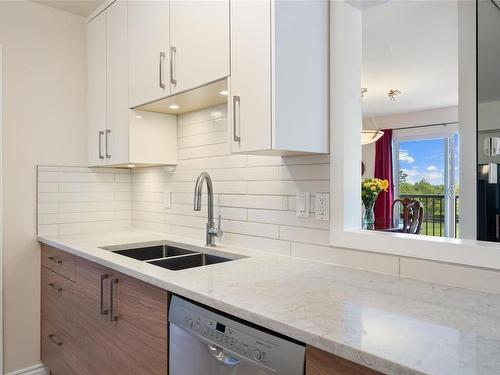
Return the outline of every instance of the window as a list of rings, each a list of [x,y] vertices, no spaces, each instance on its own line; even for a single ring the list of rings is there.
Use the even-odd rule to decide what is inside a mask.
[[[394,194],[395,198],[400,198],[406,197],[420,201],[424,207],[424,220],[422,226],[422,234],[431,236],[450,237],[459,237],[459,228],[458,211],[459,207],[458,144],[458,133],[455,126],[450,125],[444,126],[437,126],[398,130],[394,132],[393,143],[393,152],[394,176],[399,177],[395,179]]]

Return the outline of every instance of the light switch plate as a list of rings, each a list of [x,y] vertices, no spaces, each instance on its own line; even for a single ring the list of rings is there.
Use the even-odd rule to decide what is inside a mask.
[[[163,200],[164,208],[166,209],[170,209],[171,207],[171,192],[169,191],[164,191],[163,196]]]
[[[316,218],[317,220],[321,220],[328,221],[329,219],[329,193],[321,193],[317,192],[316,195],[315,203],[316,207]]]
[[[296,216],[299,217],[308,218],[310,215],[310,192],[303,192],[297,191],[296,196]]]

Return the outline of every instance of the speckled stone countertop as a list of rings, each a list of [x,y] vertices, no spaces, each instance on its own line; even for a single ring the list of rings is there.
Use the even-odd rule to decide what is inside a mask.
[[[500,295],[455,288],[342,267],[324,263],[248,250],[219,246],[214,249],[208,249],[191,240],[141,230],[134,229],[120,232],[57,236],[40,236],[40,241],[137,278],[165,289],[335,354],[360,364],[387,374],[500,374]],[[196,250],[248,257],[235,261],[179,271],[172,271],[113,253],[99,247],[153,241],[164,241]]]

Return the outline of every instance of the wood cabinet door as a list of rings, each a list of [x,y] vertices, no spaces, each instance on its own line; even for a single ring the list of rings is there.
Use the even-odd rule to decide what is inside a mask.
[[[114,344],[107,333],[109,329],[109,291],[110,269],[84,259],[77,257],[76,262],[75,322],[76,328],[76,336],[73,344],[78,348],[81,365],[76,374],[119,374],[114,370],[115,359]]]
[[[169,43],[170,36],[169,19],[169,0],[143,1],[129,1],[128,6],[128,22],[129,56],[128,60],[129,66],[129,106],[134,107],[160,98],[170,94]]]
[[[229,105],[230,111],[229,117],[232,131],[232,152],[244,152],[270,149],[272,133],[271,122],[272,115],[271,110],[271,1],[261,1],[244,0],[231,2],[231,68]]]
[[[131,375],[136,374],[167,374],[168,352],[167,348],[168,316],[168,292],[89,261],[77,257],[76,264],[76,315],[77,336],[74,342],[80,352],[81,374]]]
[[[172,83],[171,89],[172,93],[184,91],[228,76],[230,67],[229,58],[229,0],[189,0],[171,0],[171,48],[176,48],[171,53],[173,66],[172,77],[177,83]]]
[[[98,166],[106,164],[104,145],[107,116],[106,89],[106,82],[107,78],[106,67],[106,12],[103,12],[87,24],[87,104],[88,148],[88,162],[89,166]]]
[[[117,366],[122,374],[130,374],[145,373],[153,375],[167,375],[168,363],[168,292],[164,290],[117,272],[113,272],[110,282],[110,324],[111,340],[121,349],[116,354]]]
[[[383,374],[376,371],[360,365],[332,354],[316,348],[309,346],[306,349],[306,375],[381,375]]]

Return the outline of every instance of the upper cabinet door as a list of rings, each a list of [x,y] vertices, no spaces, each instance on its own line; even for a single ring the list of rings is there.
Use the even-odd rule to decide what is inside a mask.
[[[169,0],[148,1],[130,1],[128,5],[128,27],[129,49],[129,107],[134,107],[170,95],[169,42],[170,38],[169,19]]]
[[[107,42],[107,126],[105,134],[105,156],[107,160],[107,164],[120,164],[128,162],[129,154],[129,120],[128,97],[128,70],[127,57],[128,53],[127,36],[127,1],[116,1],[106,10]]]
[[[230,75],[229,52],[229,0],[205,1],[199,1],[173,0],[171,4],[171,42],[170,53],[172,61],[171,72],[172,93],[183,91]]]
[[[105,132],[107,124],[107,105],[106,82],[107,78],[106,67],[106,14],[103,12],[87,24],[87,72],[88,76],[87,99],[88,143],[88,154],[89,166],[98,166],[106,163],[104,144],[105,140]]]
[[[266,150],[271,149],[271,17],[271,1],[263,1],[244,0],[231,2],[231,47],[230,108],[230,122],[232,130],[232,152],[240,152]]]

